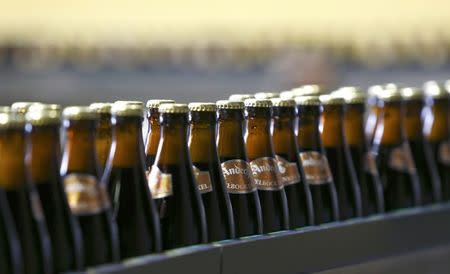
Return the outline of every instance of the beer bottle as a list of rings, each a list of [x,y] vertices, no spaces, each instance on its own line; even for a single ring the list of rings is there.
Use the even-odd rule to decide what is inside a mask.
[[[159,105],[161,129],[161,136],[155,161],[148,176],[148,183],[159,214],[160,221],[163,247],[164,250],[185,246],[206,243],[207,237],[205,213],[203,205],[194,175],[192,167],[192,163],[189,155],[187,135],[188,115],[189,108],[186,104],[167,103]]]
[[[84,261],[86,267],[118,261],[119,257],[117,230],[115,223],[112,219],[109,196],[106,190],[106,186],[104,182],[100,182],[100,170],[98,161],[96,155],[95,134],[99,121],[99,114],[86,106],[72,106],[64,109],[63,113],[64,123],[67,138],[64,147],[63,158],[60,170],[68,201],[71,211],[78,221],[80,225],[83,237],[82,241],[84,248]]]
[[[272,141],[277,162],[285,192],[287,197],[289,214],[289,220],[290,228],[293,229],[313,224],[313,213],[311,192],[306,184],[302,166],[301,166],[299,158],[297,142],[294,129],[297,115],[297,110],[295,100],[289,99],[275,98],[271,99],[273,106],[273,128]]]
[[[146,105],[148,112],[147,110],[148,129],[146,141],[146,149],[145,147],[146,155],[146,167],[149,171],[154,162],[156,155],[160,138],[160,124],[159,120],[160,118],[160,114],[158,109],[160,104],[165,103],[174,103],[174,100],[161,99],[157,100],[156,98],[152,100],[148,100]]]
[[[245,149],[243,133],[244,123],[244,103],[240,101],[219,100],[216,104],[218,109],[217,113],[218,123],[217,144],[218,152],[222,170],[232,206],[235,223],[237,237],[243,237],[262,233],[263,229],[262,224],[262,215],[260,202]]]
[[[229,96],[229,100],[232,101],[242,101],[242,102],[247,99],[254,98],[254,95],[252,94],[233,94]]]
[[[106,172],[106,177],[108,177],[110,171],[104,171],[108,161],[111,157],[114,152],[115,147],[113,141],[114,143],[114,132],[112,122],[111,108],[112,104],[110,103],[92,103],[89,107],[94,111],[98,113],[100,117],[99,122],[95,136],[96,138],[96,153],[101,172],[100,175],[104,176]]]
[[[23,256],[24,274],[48,274],[53,273],[53,262],[51,254],[51,244],[41,205],[39,195],[32,184],[25,158],[26,152],[26,145],[28,141],[25,134],[25,121],[23,115],[17,115],[11,112],[2,112],[0,116],[0,189],[5,193],[12,216],[17,229]]]
[[[56,273],[65,272],[71,270],[81,270],[83,267],[83,254],[81,243],[82,236],[79,224],[71,213],[61,180],[59,169],[61,162],[61,148],[60,144],[59,131],[61,124],[61,106],[55,107],[51,105],[37,104],[30,107],[26,115],[27,125],[26,129],[29,136],[30,144],[30,163],[31,177],[41,199],[43,207],[43,211],[49,232],[52,246],[53,262],[53,267]]]
[[[259,99],[269,99],[276,98],[280,96],[280,93],[276,92],[257,92],[259,93],[255,93],[254,98]],[[245,98],[248,99],[250,98]]]
[[[444,88],[435,81],[429,81],[424,84],[424,89],[426,96],[426,102],[427,106],[426,111],[428,115],[425,115],[424,128],[424,133],[426,141],[430,144],[432,157],[436,164],[441,182],[442,198],[446,201],[450,201],[450,120],[448,117],[448,112],[450,108],[450,94],[446,92]]]
[[[303,168],[305,175],[305,180],[311,192],[313,207],[315,224],[320,224],[339,220],[339,210],[336,190],[327,158],[321,142],[319,129],[321,110],[321,104],[318,96],[304,96],[295,98],[298,109],[299,118],[298,119],[298,131],[297,138],[300,162]]]
[[[405,100],[405,124],[406,136],[412,152],[412,157],[417,168],[417,173],[419,178],[421,190],[422,204],[429,204],[435,202],[439,202],[441,199],[441,192],[440,179],[438,173],[437,166],[434,160],[429,142],[424,137],[423,131],[422,115],[424,107],[424,92],[416,88],[407,87],[400,89]]]
[[[357,175],[358,180],[361,193],[362,213],[365,216],[384,212],[384,202],[383,191],[375,159],[375,154],[369,150],[369,146],[364,131],[364,119],[366,96],[362,91],[354,87],[343,87],[337,91],[345,97],[347,106],[344,116],[344,128],[346,141],[349,147],[350,152],[354,169]]]
[[[145,174],[145,159],[142,135],[142,118],[144,107],[142,102],[124,101],[113,103],[111,111],[116,121],[114,127],[116,138],[116,147],[112,159],[111,175],[109,177],[109,193],[113,203],[113,212],[118,226],[120,245],[120,253],[122,258],[126,258],[135,257],[155,252],[161,251],[161,239],[158,215],[147,184],[147,180]]]
[[[245,136],[246,151],[260,200],[261,204],[263,223],[263,232],[266,233],[289,229],[289,217],[287,200],[274,152],[271,137],[272,118],[273,114],[271,101],[267,99],[248,99],[244,101],[245,107],[245,114],[247,122],[247,130]]]
[[[405,112],[403,99],[399,89],[385,89],[379,95],[379,100],[378,104],[380,108],[379,121],[375,132],[372,149],[377,156],[376,161],[384,191],[385,205],[386,211],[390,211],[403,208],[421,205],[420,189],[419,180],[409,145],[406,139],[404,124],[404,116]]]
[[[345,140],[344,125],[345,100],[337,95],[320,95],[320,99],[323,106],[322,127],[321,139],[328,159],[330,164],[330,168],[337,191],[339,206],[340,220],[344,220],[356,217],[362,216],[361,194],[358,181],[348,145]]]
[[[216,103],[189,103],[190,115],[190,128],[189,143],[190,153],[193,165],[194,173],[203,202],[205,209],[208,232],[208,242],[211,242],[235,238],[235,233],[234,220],[229,195],[226,188],[218,157],[216,142]]]
[[[21,274],[23,273],[23,264],[22,255],[20,247],[20,243],[18,237],[16,227],[12,218],[11,212],[7,202],[5,194],[1,188],[0,191],[0,273]],[[2,110],[0,106],[0,113]]]

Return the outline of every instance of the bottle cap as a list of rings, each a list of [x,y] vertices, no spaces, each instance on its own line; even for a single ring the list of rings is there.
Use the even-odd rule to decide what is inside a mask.
[[[270,99],[274,98],[279,97],[280,93],[276,92],[257,92],[259,93],[255,93],[254,98],[259,99]]]
[[[28,110],[30,106],[35,104],[39,104],[39,102],[16,102],[11,105],[11,108],[13,112],[25,114]]]
[[[188,105],[190,111],[203,112],[215,112],[217,108],[215,103],[209,102],[193,102]]]
[[[19,128],[23,128],[25,123],[24,117],[23,115],[19,115],[11,110],[9,107],[1,107],[0,112],[0,129]]]
[[[276,107],[295,107],[296,105],[296,103],[294,99],[282,98],[272,98],[271,101],[273,106]]]
[[[187,104],[171,103],[164,103],[159,106],[159,112],[162,113],[187,113],[189,112],[189,108]]]
[[[94,103],[91,103],[89,106],[91,109],[101,114],[109,114],[111,113],[112,105],[114,104],[107,102],[98,102]]]
[[[327,93],[324,87],[324,86],[319,85],[315,84],[310,84],[312,85],[304,85],[299,87],[292,90],[291,91],[294,97],[303,96],[308,96],[312,95],[316,96],[323,95]]]
[[[272,107],[272,103],[270,99],[258,99],[252,98],[250,99],[246,99],[244,102],[245,107],[253,107],[264,108],[268,108]]]
[[[321,102],[318,96],[298,96],[300,97],[295,97],[295,101],[298,107],[299,106],[320,106],[321,104]]]
[[[136,116],[139,117],[143,116],[144,106],[143,102],[137,101],[117,101],[112,105],[111,109],[111,113],[116,116],[125,117],[132,117]]]
[[[388,102],[392,102],[401,101],[403,100],[402,91],[396,88],[394,90],[393,88],[389,89],[384,88],[382,92],[378,94],[378,98],[383,101]]]
[[[232,101],[242,101],[242,102],[246,100],[247,99],[254,98],[254,95],[252,94],[233,94],[229,96],[229,100]]]
[[[362,104],[366,102],[367,96],[359,87],[347,86],[349,87],[342,87],[332,93],[333,96],[337,96],[343,98],[347,104]]]
[[[150,109],[156,109],[161,105],[159,104],[168,103],[175,103],[175,101],[170,99],[150,99],[152,100],[148,100],[146,104],[146,107]]]
[[[242,101],[224,100],[220,100],[216,102],[217,109],[244,109],[244,102]]]
[[[61,109],[55,109],[47,108],[40,106],[35,108],[34,106],[30,108],[29,109],[25,116],[25,118],[27,122],[32,124],[33,125],[39,125],[60,124],[61,122]]]
[[[424,83],[423,87],[425,95],[434,98],[438,99],[439,98],[448,98],[450,95],[449,91],[450,89],[450,81],[448,80],[445,84],[445,86],[442,85],[435,81],[428,81]]]
[[[319,98],[323,106],[324,105],[344,105],[345,103],[345,99],[337,95],[328,94],[326,95],[321,95]]]
[[[424,93],[422,90],[415,87],[406,87],[401,89],[401,93],[404,99],[407,100],[423,100],[424,98]]]
[[[62,106],[58,104],[50,104],[40,103],[36,103],[29,106],[28,111],[45,110],[49,110],[58,111],[60,114],[62,111]]]
[[[99,118],[99,114],[93,110],[88,106],[71,106],[64,108],[64,109],[62,114],[63,118],[70,120],[94,120]]]
[[[295,97],[292,91],[288,90],[290,91],[283,91],[281,92],[279,97],[285,99],[293,99]]]

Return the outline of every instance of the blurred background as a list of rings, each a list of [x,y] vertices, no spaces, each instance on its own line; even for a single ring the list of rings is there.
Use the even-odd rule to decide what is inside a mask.
[[[117,1],[95,0],[60,1],[54,0],[0,0],[0,106],[17,101],[44,101],[66,104],[84,104],[94,101],[111,101],[126,99],[172,98],[182,102],[216,100],[235,92],[281,91],[307,83],[320,83],[332,88],[344,85],[358,85],[364,88],[376,83],[395,82],[416,86],[429,79],[442,80],[450,78],[450,0],[339,0],[292,1],[288,0],[183,0],[137,0]]]

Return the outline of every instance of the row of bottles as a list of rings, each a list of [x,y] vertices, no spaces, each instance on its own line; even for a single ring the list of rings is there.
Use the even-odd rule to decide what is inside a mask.
[[[310,85],[279,93],[236,94],[215,103],[178,104],[171,100],[149,100],[147,104],[149,129],[145,143],[142,138],[143,103],[138,101],[122,101],[67,107],[63,111],[59,105],[36,103],[16,103],[9,107],[0,107],[0,273],[61,273],[185,246],[298,228],[449,200],[450,196],[450,144],[449,93],[436,82],[427,82],[422,90],[414,88],[401,88],[393,84],[374,86],[366,93],[354,87],[344,87],[330,93],[318,86]],[[61,124],[64,130],[64,141],[61,146]]]

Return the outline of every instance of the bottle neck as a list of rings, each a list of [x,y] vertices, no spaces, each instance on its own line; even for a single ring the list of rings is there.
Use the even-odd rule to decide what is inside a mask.
[[[424,102],[416,100],[418,101],[409,101],[405,103],[405,132],[408,139],[409,140],[417,140],[421,138],[422,134],[422,126],[421,115],[423,107],[423,103]]]
[[[377,125],[374,142],[381,145],[393,146],[394,145],[400,145],[403,141],[405,136],[404,131],[402,126],[404,121],[403,117],[404,113],[404,104],[401,102],[387,102],[381,110],[380,117],[379,116],[380,121]]]
[[[26,141],[24,129],[0,129],[0,175],[0,187],[6,190],[12,190],[20,188],[24,186],[26,182],[25,153],[25,149]]]
[[[246,157],[243,135],[243,128],[244,118],[242,109],[234,110],[220,109],[218,112],[218,127],[217,146],[220,157],[229,159]]]
[[[425,130],[424,131],[426,137],[429,141],[438,142],[444,140],[448,140],[450,137],[450,121],[448,111],[449,113],[450,103],[445,97],[444,99],[436,99],[433,103],[429,109],[428,115],[425,116],[424,125]]]
[[[59,176],[59,170],[61,158],[59,131],[59,124],[55,125],[33,126],[29,134],[31,154],[30,162],[31,172],[31,176],[35,184],[44,183],[55,182],[55,176]]]
[[[319,106],[299,106],[298,131],[297,140],[298,142],[299,150],[304,151],[309,151],[309,150],[321,152],[322,150],[322,146],[319,129],[320,123],[320,116],[321,112]]]
[[[111,147],[113,143],[113,138],[114,132],[113,128],[110,114],[102,114],[99,125],[97,129],[96,136],[96,151],[99,163],[102,168],[104,168],[110,156],[111,151]]]
[[[142,136],[142,117],[116,117],[116,123],[114,127],[116,139],[116,143],[113,161],[113,167],[123,167],[144,166],[144,150]]]
[[[348,106],[344,116],[344,127],[345,135],[348,145],[353,146],[365,146],[364,119],[364,113],[365,109],[364,104],[352,104]]]
[[[186,113],[163,113],[160,118],[161,126],[161,138],[158,147],[157,156],[155,160],[155,164],[162,165],[168,165],[183,164],[188,158],[187,128],[188,118]]]
[[[329,105],[324,107],[324,111],[322,117],[322,131],[321,135],[322,143],[324,147],[336,147],[343,146],[344,142],[344,127],[343,123],[344,107],[343,105]]]
[[[98,123],[92,120],[73,120],[71,121],[67,121],[66,130],[66,142],[64,146],[64,154],[61,169],[61,173],[64,175],[68,173],[85,173],[98,176],[98,164],[96,156],[95,135]]]
[[[212,161],[214,156],[217,155],[215,140],[216,136],[215,137],[216,124],[215,113],[207,112],[191,112],[190,127],[189,142],[189,146],[191,159],[193,163],[208,163]]]
[[[161,134],[159,118],[160,118],[160,115],[157,109],[150,109],[149,111],[149,115],[147,116],[149,129],[147,136],[146,145],[146,155],[156,155],[160,138]]]
[[[247,119],[247,130],[245,136],[246,149],[249,160],[253,160],[260,157],[273,157],[274,155],[271,140],[271,119],[272,114],[270,108],[250,108],[250,107],[246,109]]]
[[[272,141],[274,148],[275,153],[278,154],[289,155],[290,157],[292,153],[297,153],[297,147],[295,137],[295,130],[294,130],[296,119],[296,107],[287,108],[289,107],[274,107],[273,110],[274,115],[273,122],[273,128]]]

